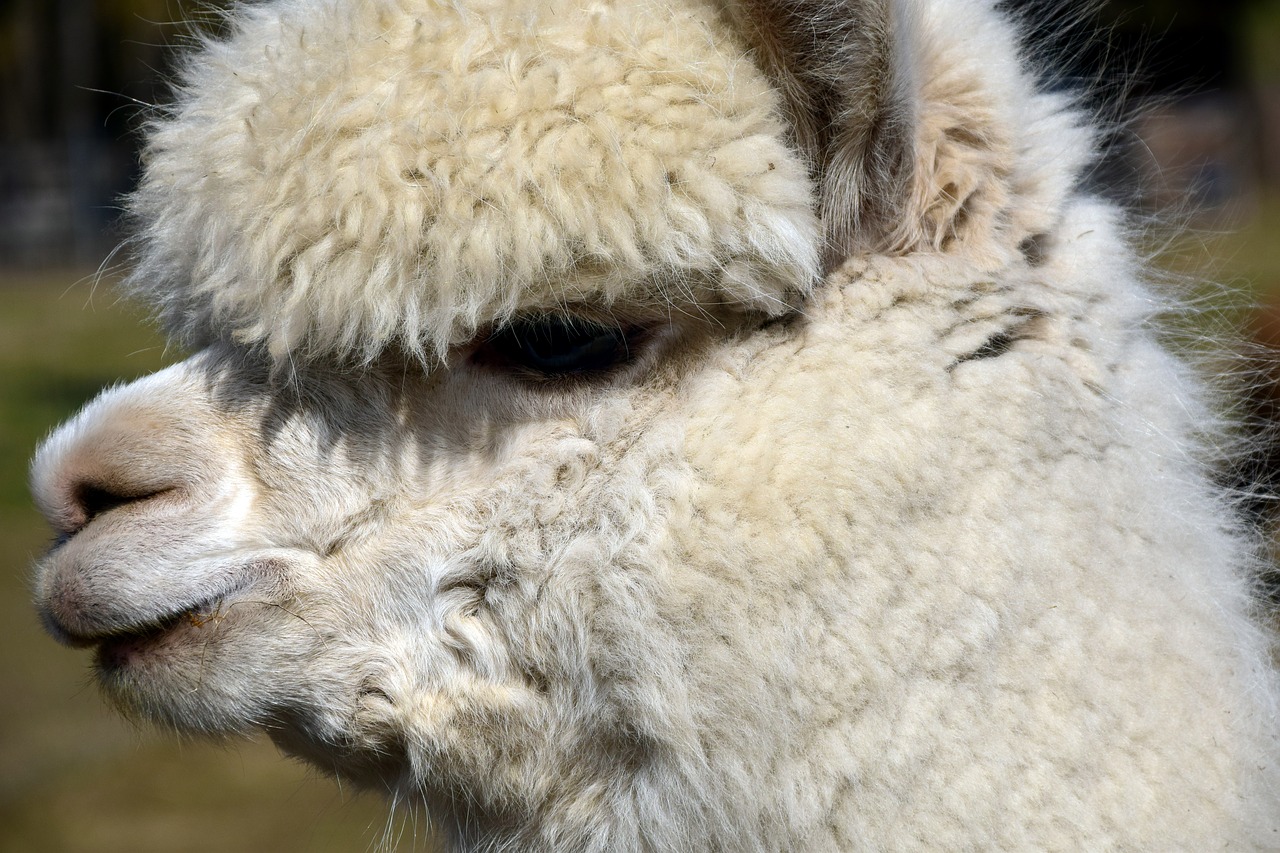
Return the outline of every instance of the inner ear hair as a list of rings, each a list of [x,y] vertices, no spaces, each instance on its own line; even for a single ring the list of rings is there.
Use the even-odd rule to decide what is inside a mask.
[[[819,193],[818,204],[825,231],[824,268],[829,272],[854,253],[900,249],[892,243],[906,209],[912,181],[914,128],[913,87],[895,44],[901,35],[890,0],[726,0],[725,11],[755,52],[762,69],[774,79],[782,94],[795,144],[807,159]]]

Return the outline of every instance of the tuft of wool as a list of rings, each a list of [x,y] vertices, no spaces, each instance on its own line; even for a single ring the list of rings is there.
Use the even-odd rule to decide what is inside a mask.
[[[156,305],[169,331],[192,346],[220,338],[266,347],[276,358],[333,355],[368,360],[392,345],[429,360],[521,310],[553,310],[579,302],[647,304],[711,300],[779,314],[808,293],[818,275],[821,238],[806,167],[787,144],[777,94],[711,9],[681,0],[648,3],[482,0],[463,5],[429,0],[288,0],[241,10],[229,39],[207,43],[184,70],[175,107],[150,128],[142,181],[129,203],[137,228],[137,265],[128,287]]]

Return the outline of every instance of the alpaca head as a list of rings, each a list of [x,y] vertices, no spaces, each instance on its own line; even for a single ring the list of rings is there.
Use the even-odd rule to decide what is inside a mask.
[[[1098,270],[1127,281],[1127,260],[1105,207],[1071,198],[1090,140],[1059,97],[1038,93],[1021,71],[1011,29],[983,2],[607,2],[278,0],[238,10],[228,40],[208,43],[185,67],[177,105],[151,128],[142,183],[131,200],[139,264],[129,284],[197,354],[157,375],[106,392],[45,442],[33,466],[33,491],[61,541],[37,566],[38,607],[55,637],[93,648],[103,688],[127,712],[197,733],[266,729],[281,746],[345,777],[423,797],[459,838],[531,849],[753,849],[859,837],[857,819],[834,819],[858,777],[860,804],[912,797],[858,776],[883,758],[896,785],[927,784],[893,733],[914,726],[913,747],[941,757],[953,748],[910,720],[938,715],[985,744],[991,714],[919,687],[972,679],[976,659],[1022,674],[1083,666],[1026,648],[1034,666],[998,650],[1024,621],[1055,637],[1032,600],[1073,601],[1070,566],[1091,565],[1087,543],[1063,534],[1107,515],[1103,490],[1065,461],[1084,453],[1120,504],[1163,476],[1128,461],[1122,488],[1087,442],[1152,425],[1178,435],[1186,406],[1100,410],[1132,380],[1114,361],[1132,357],[1176,385],[1176,372],[1152,345],[1120,343],[1146,320],[1147,302],[1134,285],[1103,293]],[[1193,617],[1115,636],[1116,649],[1185,643]],[[1145,700],[1172,681],[1151,661],[1133,687]],[[1029,708],[1069,677],[1059,674],[1016,691]],[[1195,728],[1182,709],[1163,707],[1160,726]],[[1072,745],[1057,727],[1046,754]]]

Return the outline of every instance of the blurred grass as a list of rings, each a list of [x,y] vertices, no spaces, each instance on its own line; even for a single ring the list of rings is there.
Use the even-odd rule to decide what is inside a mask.
[[[379,798],[355,795],[297,763],[282,758],[269,743],[259,741],[225,744],[182,742],[170,734],[134,727],[107,708],[90,681],[88,652],[61,648],[42,633],[29,600],[29,566],[48,543],[48,532],[26,495],[26,468],[37,441],[105,386],[150,372],[182,356],[165,350],[162,339],[145,325],[137,311],[119,303],[109,281],[96,287],[76,273],[15,274],[0,272],[0,853],[171,853],[175,851],[311,851],[412,850],[415,825],[411,816],[394,816]],[[381,848],[388,827],[400,842]]]
[[[1233,217],[1239,224],[1195,231],[1183,238],[1170,260],[1176,263],[1178,259],[1189,261],[1188,269],[1205,275],[1224,287],[1228,298],[1235,294],[1243,294],[1259,305],[1280,303],[1280,194],[1260,196],[1248,210]]]

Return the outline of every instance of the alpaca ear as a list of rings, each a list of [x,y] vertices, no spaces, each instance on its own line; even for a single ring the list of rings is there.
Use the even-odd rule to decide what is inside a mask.
[[[902,22],[895,19],[892,0],[729,0],[726,8],[734,25],[744,34],[764,71],[774,79],[782,94],[796,146],[806,155],[817,185],[819,210],[826,236],[825,267],[829,271],[853,253],[906,248],[900,246],[912,185],[916,117],[910,67],[904,60]]]

